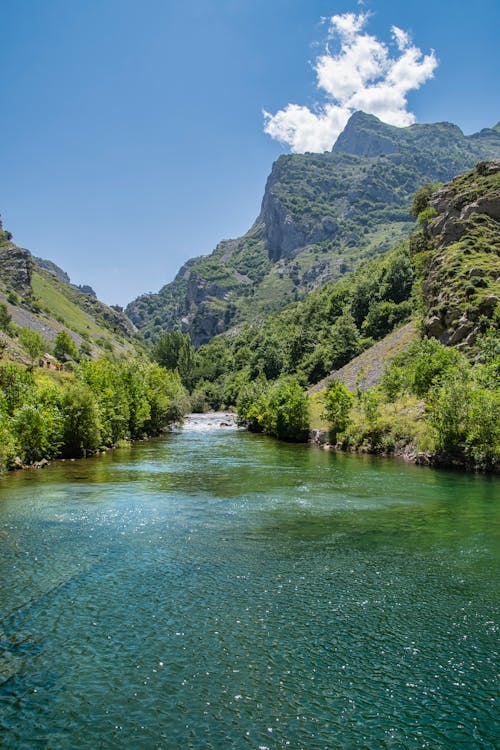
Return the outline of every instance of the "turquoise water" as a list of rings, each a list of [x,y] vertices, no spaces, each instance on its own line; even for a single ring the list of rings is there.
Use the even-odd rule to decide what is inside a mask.
[[[19,472],[0,481],[0,744],[2,748],[145,748],[332,750],[336,749],[499,748],[498,655],[500,543],[500,502],[498,480],[420,468],[381,459],[335,454],[229,430],[183,432],[86,461],[60,463],[40,472]]]

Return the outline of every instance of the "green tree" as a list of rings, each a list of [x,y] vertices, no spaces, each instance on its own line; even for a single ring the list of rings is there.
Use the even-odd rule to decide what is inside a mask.
[[[410,214],[416,219],[424,211],[428,208],[431,195],[438,189],[440,183],[428,183],[417,190],[413,197],[410,208]]]
[[[58,410],[44,408],[42,404],[25,403],[17,411],[12,421],[12,431],[18,445],[23,462],[29,464],[40,460],[58,455],[61,443],[61,433],[60,428],[61,416]]]
[[[283,440],[296,441],[304,441],[307,437],[307,431],[309,424],[309,408],[307,396],[297,380],[290,377],[282,377],[269,385],[264,381],[256,381],[245,389],[241,395],[238,404],[239,421],[254,431],[260,431]]]
[[[64,443],[63,448],[65,455],[75,457],[84,456],[89,452],[93,452],[99,448],[101,436],[101,428],[98,405],[94,396],[90,389],[82,383],[73,384],[65,391],[62,404],[63,414],[63,435]]]
[[[78,355],[78,350],[76,345],[71,336],[66,331],[62,330],[56,336],[54,344],[54,355],[58,360],[60,362],[64,362],[68,359],[75,359]]]
[[[5,362],[0,367],[0,394],[2,403],[6,413],[10,416],[14,415],[15,410],[28,400],[34,387],[33,374],[11,362]]]
[[[330,347],[331,365],[330,369],[336,369],[341,367],[349,361],[361,351],[359,331],[353,317],[350,312],[346,310],[335,322],[330,329],[330,336],[331,342]]]
[[[152,356],[154,360],[164,368],[172,371],[177,369],[183,383],[189,387],[191,384],[195,362],[195,355],[191,340],[188,334],[183,334],[178,331],[162,333],[153,349]]]
[[[19,336],[19,340],[28,355],[30,362],[30,367],[33,368],[35,361],[45,352],[46,342],[42,335],[36,331],[26,327],[23,327],[20,331]]]
[[[334,438],[346,429],[349,423],[349,415],[353,402],[353,396],[343,383],[336,381],[332,381],[329,385],[324,396],[324,409],[322,417],[328,421],[330,425],[330,430]]]
[[[11,467],[17,452],[17,446],[12,432],[10,420],[0,406],[0,474]]]
[[[0,329],[7,333],[10,333],[11,327],[11,317],[8,311],[7,306],[3,301],[0,305]]]

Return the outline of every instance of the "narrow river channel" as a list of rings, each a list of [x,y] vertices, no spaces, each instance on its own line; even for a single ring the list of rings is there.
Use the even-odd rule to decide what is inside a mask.
[[[398,461],[330,453],[306,446],[284,444],[237,430],[222,416],[209,415],[166,437],[83,461],[57,463],[44,470],[18,472],[0,480],[0,746],[4,749],[246,750],[343,750],[499,748],[498,695],[500,596],[500,501],[498,480],[410,466]]]

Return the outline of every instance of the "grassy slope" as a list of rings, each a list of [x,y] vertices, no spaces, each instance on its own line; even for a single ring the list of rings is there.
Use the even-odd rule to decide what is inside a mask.
[[[50,345],[60,331],[65,330],[69,333],[78,347],[84,343],[95,356],[104,350],[112,351],[117,355],[134,353],[141,344],[134,334],[133,326],[112,309],[35,265],[31,274],[31,284],[26,284],[16,289],[10,276],[2,274],[1,253],[9,248],[14,247],[9,235],[0,225],[0,302],[5,304],[14,324],[19,327],[26,327],[41,333]],[[0,336],[7,345],[3,357],[22,361],[25,357],[25,353],[16,336],[15,328],[10,336],[5,332],[0,332]],[[28,259],[29,264],[29,253],[23,251]]]

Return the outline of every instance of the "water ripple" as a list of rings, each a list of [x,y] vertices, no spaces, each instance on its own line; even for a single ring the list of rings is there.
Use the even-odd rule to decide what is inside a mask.
[[[230,430],[183,431],[159,441],[78,464],[60,464],[39,475],[3,481],[0,506],[0,606],[0,733],[2,748],[152,748],[308,750],[484,748],[497,748],[499,731],[497,716],[499,603],[495,575],[499,573],[498,508],[491,501],[491,484],[463,477],[285,445]]]

